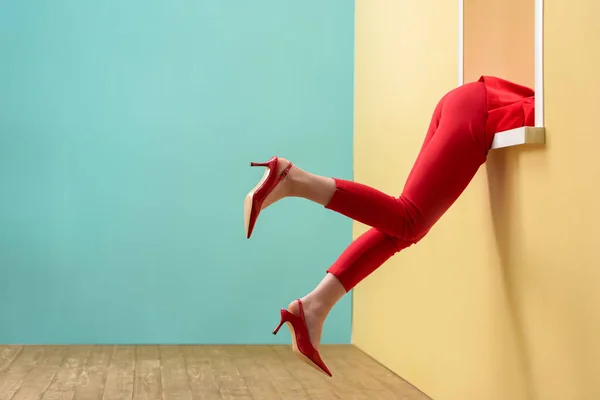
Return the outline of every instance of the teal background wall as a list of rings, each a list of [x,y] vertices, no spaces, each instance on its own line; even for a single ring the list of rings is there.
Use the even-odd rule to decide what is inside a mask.
[[[320,174],[352,179],[354,3],[340,0],[302,2],[275,0],[234,1],[76,0],[44,1],[1,1],[0,5],[0,343],[289,343],[289,334],[270,335],[279,318],[279,308],[310,290],[351,239],[351,221],[304,200],[290,199],[275,205],[262,215],[251,240],[244,239],[243,198],[264,172],[247,166],[250,160],[262,161],[275,154],[290,158],[300,166]],[[350,297],[341,302],[325,325],[324,342],[347,343],[350,339]]]

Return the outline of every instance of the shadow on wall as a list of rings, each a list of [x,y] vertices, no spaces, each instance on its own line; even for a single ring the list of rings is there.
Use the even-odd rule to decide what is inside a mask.
[[[523,379],[527,393],[526,399],[537,399],[533,384],[533,372],[522,310],[522,305],[518,296],[519,292],[517,274],[518,261],[515,256],[519,254],[522,243],[522,228],[519,223],[522,211],[519,200],[519,163],[523,153],[544,151],[544,145],[529,147],[518,147],[499,150],[490,152],[486,163],[489,197],[494,236],[501,267],[500,275],[502,280],[502,287],[506,302],[517,351],[525,375]]]

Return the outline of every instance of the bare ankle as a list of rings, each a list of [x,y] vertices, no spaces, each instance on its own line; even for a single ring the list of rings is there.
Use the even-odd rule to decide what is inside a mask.
[[[310,313],[313,317],[324,320],[332,309],[332,305],[326,303],[316,296],[311,293],[301,299],[306,313]]]
[[[312,313],[316,316],[325,319],[335,305],[346,293],[346,291],[344,287],[336,277],[330,273],[328,273],[315,289],[309,293],[303,298],[301,300]]]
[[[287,192],[290,197],[302,197],[301,192],[302,194],[302,185],[305,180],[303,177],[304,171],[303,171],[294,165],[291,169],[289,173],[286,178],[287,182]]]

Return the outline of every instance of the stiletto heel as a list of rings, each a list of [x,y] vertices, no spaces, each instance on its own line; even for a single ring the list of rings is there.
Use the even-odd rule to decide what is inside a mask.
[[[246,197],[244,205],[244,215],[247,238],[250,238],[257,219],[261,211],[263,202],[266,198],[273,190],[288,174],[293,165],[291,162],[278,176],[277,173],[279,157],[273,156],[269,161],[260,163],[256,162],[251,162],[250,167],[266,167],[267,169],[259,183],[250,191]]]
[[[274,334],[272,335],[277,335],[278,332],[283,325],[284,323],[284,321],[281,321],[280,323],[275,329],[272,333]]]
[[[279,324],[273,332],[275,335],[284,323],[288,323],[292,337],[292,347],[294,352],[300,359],[320,372],[332,377],[332,374],[321,358],[319,353],[314,347],[310,341],[310,339],[304,313],[303,306],[300,300],[297,299],[300,315],[298,316],[285,309],[281,309],[281,319]]]
[[[280,329],[283,325],[285,323],[288,321],[286,317],[287,317],[286,312],[287,310],[282,309],[281,312],[281,319],[279,324],[275,329],[273,332],[273,335],[276,335]]]

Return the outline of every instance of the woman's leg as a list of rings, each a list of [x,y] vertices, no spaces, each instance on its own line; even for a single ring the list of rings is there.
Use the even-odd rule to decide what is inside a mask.
[[[478,82],[462,86],[447,94],[441,108],[439,121],[435,130],[424,145],[415,162],[404,187],[402,194],[398,197],[389,196],[363,184],[335,178],[336,190],[326,207],[404,241],[418,242],[457,199],[467,186],[486,159],[487,150],[485,132],[487,116],[487,98],[484,84]]]
[[[329,182],[325,198],[330,197],[329,203],[324,204],[327,208],[374,227],[354,241],[328,270],[325,278],[317,287],[303,298],[308,328],[313,345],[318,348],[323,324],[328,313],[339,299],[396,253],[422,239],[433,225],[456,200],[471,180],[485,159],[487,151],[485,147],[486,93],[483,84],[468,84],[446,95],[443,105],[435,113],[422,149],[410,173],[401,197],[395,198],[362,184],[343,180],[334,179],[335,187],[332,193]],[[297,312],[297,303],[291,303],[290,311]]]
[[[300,299],[303,303],[306,321],[311,342],[318,351],[323,325],[327,316],[334,306],[350,289],[367,275],[385,262],[396,253],[402,249],[409,246],[411,242],[403,242],[376,229],[372,228],[351,243],[348,247],[328,270],[323,280],[309,293]],[[288,309],[295,314],[299,313],[297,301],[289,304]]]
[[[359,183],[341,180],[317,175],[304,170],[295,165],[293,166],[284,180],[278,185],[274,189],[265,200],[262,206],[262,210],[285,197],[301,197],[339,212],[367,225],[381,229],[396,237],[398,233],[392,228],[386,228],[388,221],[398,218],[398,214],[406,216],[407,212],[396,204],[399,200],[378,190]],[[441,99],[434,110],[428,130],[415,163],[416,166],[425,153],[425,149],[437,130],[441,120],[443,107],[450,92]],[[353,186],[355,190],[360,191],[360,195],[353,199],[336,200],[340,209],[335,209],[335,205],[330,203],[336,191],[339,199],[340,192],[345,190],[347,186]],[[289,164],[288,160],[280,158],[277,173],[281,174]],[[407,182],[411,180],[416,168],[413,168],[408,177]],[[345,209],[354,202],[354,211]],[[356,209],[366,209],[364,213],[356,212]],[[406,204],[405,208],[411,208],[411,204]]]
[[[324,321],[335,304],[353,287],[368,274],[402,249],[411,245],[411,242],[404,242],[375,228],[372,228],[352,242],[349,246],[329,269],[323,280],[309,293],[300,299],[302,301],[312,344],[318,350],[320,346],[320,342]],[[292,169],[286,178],[289,182],[283,181],[267,199],[263,208],[284,197],[292,196],[305,198],[325,206],[329,204],[336,190],[336,183],[334,179],[311,174],[296,167]],[[425,148],[432,138],[439,125],[442,107],[445,101],[446,95],[438,103],[433,113],[429,127],[416,162],[421,158]],[[288,309],[295,314],[299,314],[298,305],[295,301],[289,304]],[[285,169],[289,161],[281,160],[278,169],[278,174]],[[377,197],[386,195],[379,192]]]

